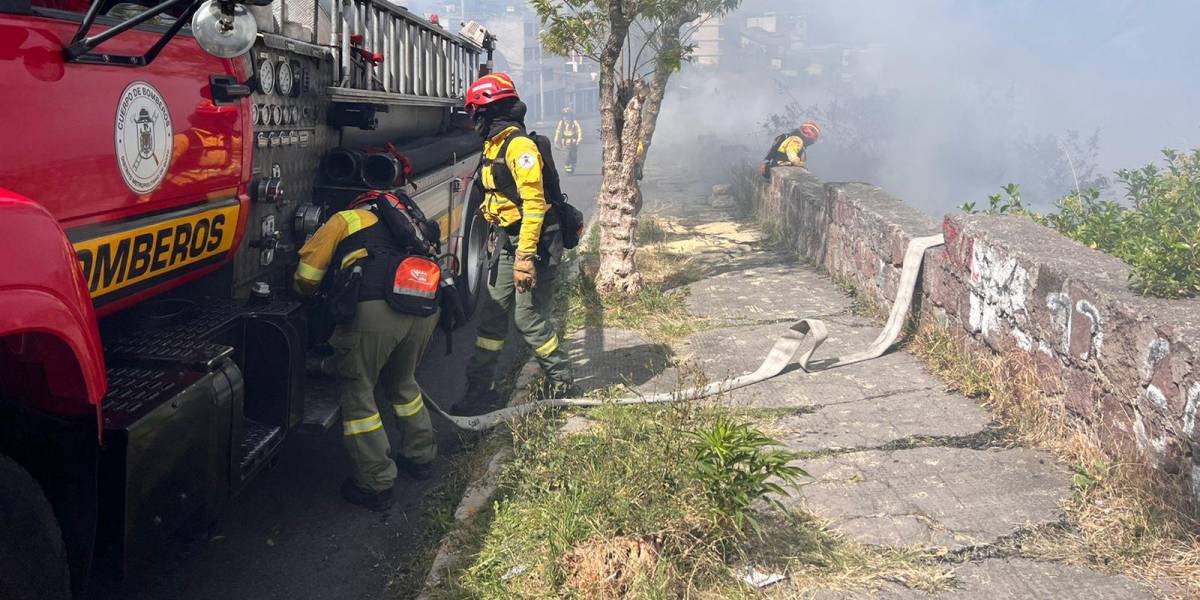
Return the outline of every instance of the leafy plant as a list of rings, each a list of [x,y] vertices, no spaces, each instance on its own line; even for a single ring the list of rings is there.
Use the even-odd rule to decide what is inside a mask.
[[[1072,480],[1074,487],[1081,491],[1086,491],[1092,489],[1104,482],[1108,475],[1108,467],[1106,463],[1098,459],[1093,461],[1091,465],[1081,465],[1076,467]]]
[[[1130,284],[1133,291],[1150,296],[1169,298],[1191,297],[1200,294],[1200,151],[1182,153],[1168,149],[1163,152],[1167,164],[1165,170],[1153,164],[1134,170],[1121,170],[1116,173],[1117,179],[1126,189],[1125,202],[1102,198],[1096,189],[1073,192],[1055,202],[1055,210],[1044,216],[1027,211],[1021,201],[1019,188],[1013,183],[1004,187],[1005,198],[996,193],[990,197],[986,214],[1024,214],[1090,247],[1120,258],[1131,266]],[[959,207],[969,213],[979,212],[972,201]]]
[[[794,452],[771,448],[779,444],[751,425],[720,416],[710,426],[688,433],[695,445],[696,478],[704,488],[720,518],[739,532],[744,532],[746,525],[762,533],[752,507],[760,498],[782,510],[782,505],[774,495],[783,496],[789,495],[777,481],[791,485],[801,477],[809,477],[804,470],[790,464],[797,456]]]

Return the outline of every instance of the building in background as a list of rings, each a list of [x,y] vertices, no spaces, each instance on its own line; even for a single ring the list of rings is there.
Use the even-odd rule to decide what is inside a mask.
[[[755,74],[784,83],[791,81],[817,87],[827,85],[836,86],[852,77],[856,69],[858,56],[865,51],[847,40],[834,39],[820,34],[825,17],[815,4],[805,2],[785,3],[747,1],[736,11],[724,17],[713,17],[702,23],[693,34],[692,41],[695,45],[692,62],[696,67],[724,74]]]
[[[527,121],[530,125],[556,122],[565,106],[571,106],[581,119],[598,114],[597,70],[594,64],[579,56],[571,57],[557,56],[545,52],[540,40],[540,22],[536,13],[522,0],[411,0],[402,2],[410,10],[426,15],[437,14],[447,27],[458,27],[461,22],[476,20],[497,37],[496,69],[506,71],[513,77],[522,98],[528,107]]]

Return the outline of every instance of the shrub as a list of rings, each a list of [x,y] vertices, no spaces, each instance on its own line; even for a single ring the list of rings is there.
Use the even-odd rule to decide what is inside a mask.
[[[1200,150],[1187,153],[1164,150],[1167,165],[1164,170],[1153,164],[1134,170],[1119,170],[1116,179],[1126,188],[1125,203],[1102,198],[1097,190],[1075,191],[1057,201],[1054,211],[1043,216],[1024,209],[1018,186],[1010,184],[1002,188],[1005,195],[995,194],[989,198],[988,214],[1025,214],[1077,241],[1122,259],[1132,267],[1130,286],[1136,292],[1155,297],[1172,298],[1188,297],[1200,294]],[[978,212],[974,203],[967,203],[959,207],[968,213]]]

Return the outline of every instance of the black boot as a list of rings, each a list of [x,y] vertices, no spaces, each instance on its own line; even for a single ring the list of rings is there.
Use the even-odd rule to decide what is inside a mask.
[[[478,416],[498,409],[502,403],[498,393],[492,387],[490,383],[482,383],[470,382],[462,398],[452,405],[449,412],[456,416]]]
[[[345,480],[341,487],[341,495],[347,501],[376,512],[385,512],[393,506],[394,501],[391,488],[378,492],[373,492],[360,488],[351,476]]]
[[[434,472],[433,461],[422,463],[417,463],[410,460],[397,454],[394,458],[397,467],[411,479],[418,481],[424,481],[432,478]]]

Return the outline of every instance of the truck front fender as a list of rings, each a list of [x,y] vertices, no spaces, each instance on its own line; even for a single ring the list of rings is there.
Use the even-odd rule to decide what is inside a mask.
[[[44,369],[49,394],[44,398],[16,398],[41,410],[65,416],[81,415],[94,410],[99,417],[99,404],[106,390],[106,377],[102,346],[92,302],[74,250],[60,225],[41,204],[0,187],[0,341],[6,356],[37,363]]]

